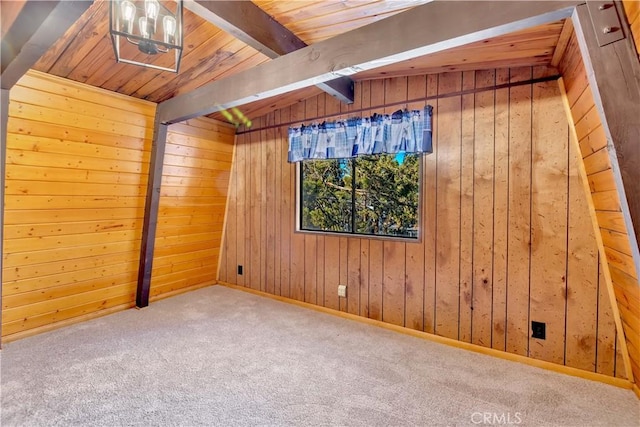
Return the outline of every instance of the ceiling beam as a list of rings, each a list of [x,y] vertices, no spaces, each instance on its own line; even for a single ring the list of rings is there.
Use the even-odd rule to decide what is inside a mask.
[[[194,91],[170,99],[158,105],[158,118],[164,123],[174,123],[263,99],[332,80],[339,76],[344,76],[440,51],[569,17],[578,1],[496,1],[492,2],[460,1],[452,2],[444,0],[425,4],[388,18],[317,43],[224,79],[209,83]]]
[[[250,1],[219,1],[187,0],[183,3],[186,8],[272,59],[276,58],[306,47],[306,43],[299,38],[292,32]],[[354,102],[354,90],[353,81],[348,77],[339,77],[331,81],[319,83],[318,87],[343,102],[349,104]]]
[[[30,0],[21,10],[15,20],[2,39],[1,54],[1,89],[10,89],[68,29],[91,5],[93,1],[77,1],[73,0],[51,1],[44,1]]]

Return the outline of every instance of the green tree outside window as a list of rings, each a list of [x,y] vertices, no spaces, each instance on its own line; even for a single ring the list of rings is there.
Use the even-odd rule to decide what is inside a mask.
[[[322,231],[368,235],[417,238],[418,234],[420,181],[419,155],[401,153],[394,155],[361,156],[353,159],[342,159],[303,161],[301,167],[301,215],[300,222],[302,230]]]

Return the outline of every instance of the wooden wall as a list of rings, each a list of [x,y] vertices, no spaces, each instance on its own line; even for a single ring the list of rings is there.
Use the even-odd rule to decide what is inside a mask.
[[[32,333],[134,305],[155,104],[32,71],[24,76],[10,93],[7,149],[2,301],[3,340],[15,339]],[[215,277],[224,199],[233,137],[226,126],[219,127],[211,120],[201,120],[170,128],[163,182],[156,257],[152,280],[152,293],[154,297],[191,286],[210,283]]]
[[[546,75],[547,69],[527,67],[364,81],[356,84],[356,103],[346,108],[324,93],[256,120],[252,131],[237,136],[219,280],[475,344],[612,376],[625,377],[624,367],[616,353],[616,330],[583,187],[577,174],[578,155],[569,143],[569,130],[557,81],[494,89],[497,84],[521,82]],[[435,153],[424,157],[421,229],[422,241],[412,242],[294,232],[296,168],[287,162],[287,123],[307,121],[326,114],[347,117],[353,109],[385,106],[359,113],[390,112],[405,106],[405,100],[434,95]],[[547,323],[547,340],[530,339],[529,324],[533,320]],[[348,284],[347,299],[336,296],[339,283]],[[462,96],[457,92],[476,89],[484,90]],[[408,108],[421,108],[425,103],[408,104]],[[237,275],[237,265],[244,266],[244,275]]]
[[[635,42],[636,49],[640,54],[640,1],[636,0],[623,0],[623,4],[625,11],[632,33],[633,38]]]
[[[576,37],[572,35],[563,58],[559,65],[566,88],[568,101],[584,164],[610,273],[625,334],[634,378],[640,379],[640,288],[638,284],[638,275],[635,269],[628,234],[622,214],[611,163],[607,140],[586,74]]]
[[[169,126],[163,169],[158,227],[155,244],[154,260],[150,294],[152,299],[186,288],[203,286],[214,283],[216,279],[221,239],[235,136],[235,128],[210,119],[202,118]]]

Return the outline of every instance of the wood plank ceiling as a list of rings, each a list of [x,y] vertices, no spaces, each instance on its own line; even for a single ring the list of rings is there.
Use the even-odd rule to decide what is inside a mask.
[[[37,70],[138,98],[159,102],[192,91],[205,84],[241,72],[271,59],[186,9],[184,13],[185,30],[183,59],[179,74],[148,69],[133,65],[116,63],[108,31],[108,1],[97,0],[87,11],[53,46],[33,67]],[[355,81],[382,77],[477,69],[550,64],[563,27],[560,21],[438,53],[357,74],[352,77]],[[426,0],[339,0],[305,1],[259,0],[253,2],[309,45],[391,16],[428,1]],[[245,114],[260,115],[274,108],[279,108],[320,93],[320,89],[311,87],[274,99],[261,100],[243,107]],[[159,57],[153,60],[160,63],[163,58]]]

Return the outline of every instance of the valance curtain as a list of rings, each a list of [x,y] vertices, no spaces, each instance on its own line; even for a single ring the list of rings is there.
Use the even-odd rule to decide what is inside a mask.
[[[380,154],[415,153],[432,153],[432,107],[428,105],[422,110],[399,110],[390,115],[383,115],[375,114],[371,117],[361,118],[350,118],[344,121],[325,122],[318,124],[288,128],[289,142],[288,161],[292,163],[305,160],[347,158],[363,155]]]

